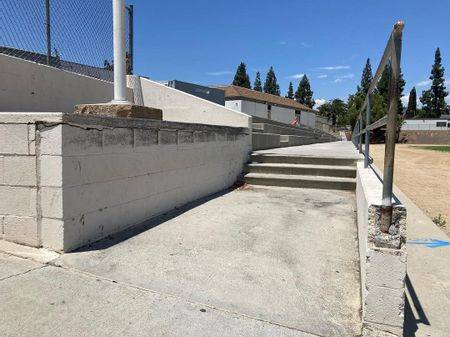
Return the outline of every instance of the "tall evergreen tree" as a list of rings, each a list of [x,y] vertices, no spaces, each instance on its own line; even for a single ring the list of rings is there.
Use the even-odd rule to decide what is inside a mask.
[[[311,108],[315,105],[315,102],[313,98],[313,92],[311,89],[309,81],[306,75],[305,74],[299,84],[298,88],[295,94],[295,98],[298,102],[307,106]]]
[[[233,85],[251,89],[250,80],[249,76],[246,71],[246,67],[245,63],[241,62],[237,69],[234,79],[232,83]]]
[[[253,87],[253,90],[257,91],[262,92],[262,84],[260,76],[260,72],[257,72],[256,75]]]
[[[286,97],[287,98],[293,99],[294,97],[294,93],[293,86],[292,82],[290,82],[288,90]]]
[[[405,117],[409,118],[413,118],[416,116],[417,110],[417,96],[415,87],[413,87],[411,91],[410,91],[408,104],[406,112]]]
[[[266,79],[264,86],[264,92],[267,93],[275,95],[280,96],[280,88],[277,82],[277,80],[273,67],[270,67],[270,68],[267,74]]]
[[[384,103],[386,107],[386,114],[388,109],[389,103],[389,86],[391,71],[391,69],[388,64],[385,68],[379,81],[377,84],[377,90],[378,94],[382,96],[384,100]],[[403,111],[403,105],[401,100],[406,82],[404,80],[402,72],[400,71],[398,86],[398,95],[397,101],[398,107],[398,113],[401,115]]]
[[[449,94],[446,90],[445,84],[444,73],[445,69],[442,65],[442,61],[440,51],[438,47],[435,53],[435,60],[432,68],[431,75],[429,78],[432,82],[430,90],[423,91],[422,96],[420,99],[423,105],[423,109],[426,117],[433,118],[437,118],[446,113],[447,111],[447,105],[445,101],[445,97]]]
[[[371,67],[370,58],[368,58],[362,74],[360,87],[359,85],[358,90],[358,91],[362,91],[365,95],[369,92],[370,85],[373,79],[372,69]]]

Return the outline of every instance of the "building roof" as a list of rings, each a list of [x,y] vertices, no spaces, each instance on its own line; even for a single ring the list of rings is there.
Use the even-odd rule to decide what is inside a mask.
[[[249,100],[257,102],[265,103],[269,103],[276,106],[280,106],[289,108],[297,110],[309,111],[317,113],[317,111],[306,106],[300,103],[295,100],[287,98],[261,92],[241,87],[232,85],[228,86],[215,86],[214,88],[220,89],[225,91],[226,100],[238,99]]]

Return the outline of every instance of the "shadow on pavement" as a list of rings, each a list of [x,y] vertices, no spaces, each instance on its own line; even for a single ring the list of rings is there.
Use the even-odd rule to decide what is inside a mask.
[[[404,332],[404,337],[411,337],[416,336],[416,332],[418,329],[418,324],[430,325],[430,323],[422,307],[412,284],[410,280],[407,274],[405,280],[407,292],[410,295],[405,297],[405,309]],[[418,316],[417,319],[414,314],[413,307]]]
[[[129,239],[146,231],[156,227],[188,211],[212,200],[234,191],[237,187],[233,187],[228,189],[197,200],[189,203],[180,207],[177,207],[167,212],[124,230],[118,233],[112,234],[100,240],[82,247],[74,251],[66,253],[67,254],[85,252],[103,250]]]

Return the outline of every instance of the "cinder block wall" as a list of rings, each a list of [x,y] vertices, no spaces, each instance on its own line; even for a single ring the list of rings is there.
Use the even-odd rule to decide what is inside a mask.
[[[363,163],[359,162],[357,166],[357,187],[356,191],[357,203],[358,233],[360,256],[362,306],[362,316],[364,335],[372,336],[370,331],[385,331],[397,336],[403,336],[404,311],[405,299],[405,284],[407,256],[406,251],[406,209],[400,203],[394,204],[394,220],[389,233],[382,233],[380,229],[380,211],[382,191],[382,184],[372,168],[365,169]]]
[[[8,194],[11,202],[0,202],[0,212],[3,225],[2,235],[6,239],[30,245],[47,247],[54,250],[69,251],[136,224],[189,202],[224,189],[232,185],[241,173],[249,151],[250,137],[248,129],[227,127],[154,121],[137,119],[105,118],[68,114],[59,114],[50,118],[29,119],[27,124],[0,123],[8,132],[9,136],[3,131],[0,139],[2,152],[8,150],[11,158],[31,162],[21,165],[24,172],[20,177],[12,178],[3,165],[1,195]],[[12,142],[11,134],[16,138]]]
[[[37,226],[38,211],[37,208],[37,194],[38,194],[36,165],[37,161],[35,150],[35,134],[34,125],[22,124],[17,124],[0,124],[0,221],[1,237],[13,241],[35,246],[39,245],[39,226]]]

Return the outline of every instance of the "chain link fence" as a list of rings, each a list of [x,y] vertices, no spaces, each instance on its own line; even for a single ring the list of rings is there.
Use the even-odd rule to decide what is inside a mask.
[[[108,81],[113,81],[113,37],[112,0],[0,0],[0,53],[39,63]],[[133,6],[127,6],[127,26],[129,30],[127,34],[127,71],[132,74],[132,38]]]

